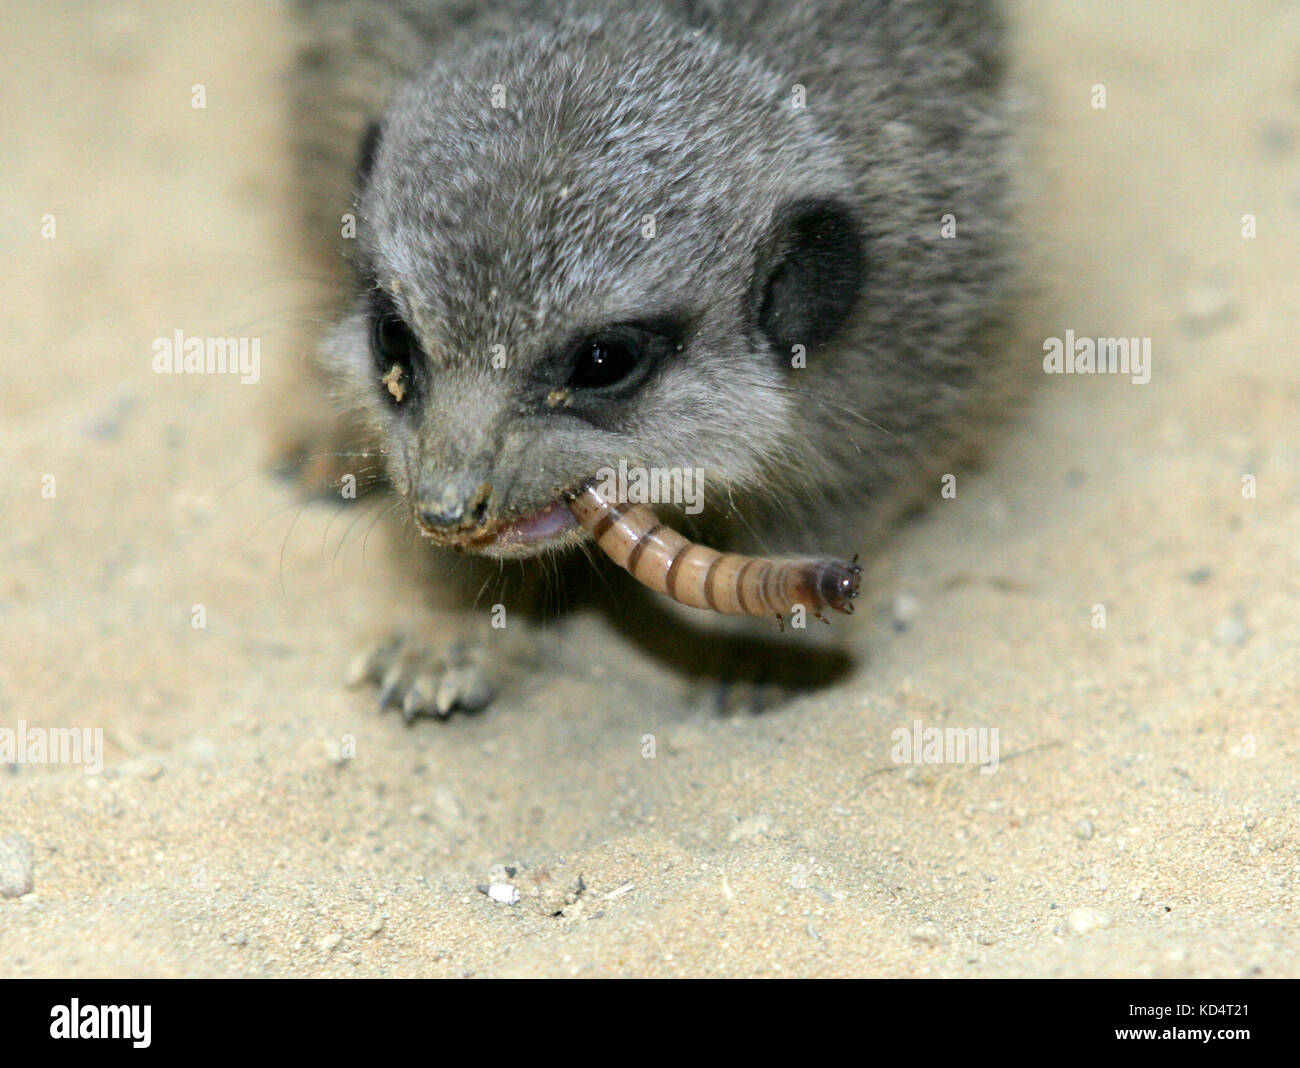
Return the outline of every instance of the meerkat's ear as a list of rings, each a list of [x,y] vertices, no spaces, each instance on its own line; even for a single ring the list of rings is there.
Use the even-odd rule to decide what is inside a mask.
[[[855,309],[865,272],[865,259],[860,229],[849,205],[831,196],[796,200],[777,211],[769,234],[759,249],[753,297],[759,327],[775,350],[787,356],[795,344],[811,350],[832,339]]]
[[[365,185],[373,166],[378,150],[382,132],[381,124],[377,119],[368,123],[363,133],[359,147],[356,167],[355,182],[358,189]]]

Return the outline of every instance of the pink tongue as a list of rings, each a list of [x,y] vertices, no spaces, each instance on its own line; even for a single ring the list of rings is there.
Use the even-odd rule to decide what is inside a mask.
[[[574,526],[578,523],[565,503],[556,502],[539,512],[522,518],[501,529],[496,537],[499,542],[525,543],[543,540],[557,535]]]

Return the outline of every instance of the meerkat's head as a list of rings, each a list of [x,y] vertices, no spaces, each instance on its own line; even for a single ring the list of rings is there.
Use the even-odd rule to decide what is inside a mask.
[[[609,24],[595,18],[519,33],[445,62],[404,87],[375,129],[364,153],[358,203],[359,299],[329,344],[386,443],[390,474],[422,531],[442,543],[500,557],[528,555],[580,539],[563,497],[620,460],[646,468],[704,470],[706,504],[725,508],[730,497],[763,492],[776,471],[797,462],[800,437],[790,385],[792,360],[834,339],[855,308],[865,266],[850,177],[812,111],[798,106],[798,88],[709,38],[647,18]]]

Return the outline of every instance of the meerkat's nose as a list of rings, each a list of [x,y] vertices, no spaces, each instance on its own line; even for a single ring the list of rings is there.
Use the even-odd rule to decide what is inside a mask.
[[[432,507],[420,505],[417,509],[417,517],[420,525],[426,528],[447,528],[459,525],[465,514],[465,510],[463,504],[457,504],[453,508],[441,511],[437,511]]]
[[[413,507],[418,524],[428,533],[443,533],[464,529],[471,529],[481,524],[486,516],[492,489],[491,484],[483,483],[474,488],[467,489],[463,484],[449,481],[437,493],[425,493]]]

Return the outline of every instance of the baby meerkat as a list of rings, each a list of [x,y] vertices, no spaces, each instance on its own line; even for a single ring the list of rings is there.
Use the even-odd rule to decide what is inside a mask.
[[[302,0],[294,125],[311,240],[351,268],[341,287],[341,314],[320,345],[339,418],[317,449],[382,454],[386,477],[430,549],[490,558],[533,558],[590,543],[591,531],[571,506],[603,471],[697,472],[703,489],[698,510],[659,500],[715,550],[871,558],[865,534],[968,436],[972,413],[992,397],[1010,361],[986,344],[1004,313],[1009,285],[1002,29],[995,3],[983,0]],[[357,671],[409,715],[481,708],[495,690],[498,670],[475,640],[438,652],[395,638],[364,659]],[[751,585],[749,603],[782,608],[778,576],[766,591]],[[463,603],[465,633],[481,630],[472,594]],[[672,558],[661,558],[654,581],[672,590]],[[845,597],[857,586],[856,570],[833,572]],[[354,233],[331,249],[342,218],[356,220]],[[694,603],[714,603],[703,573]]]

